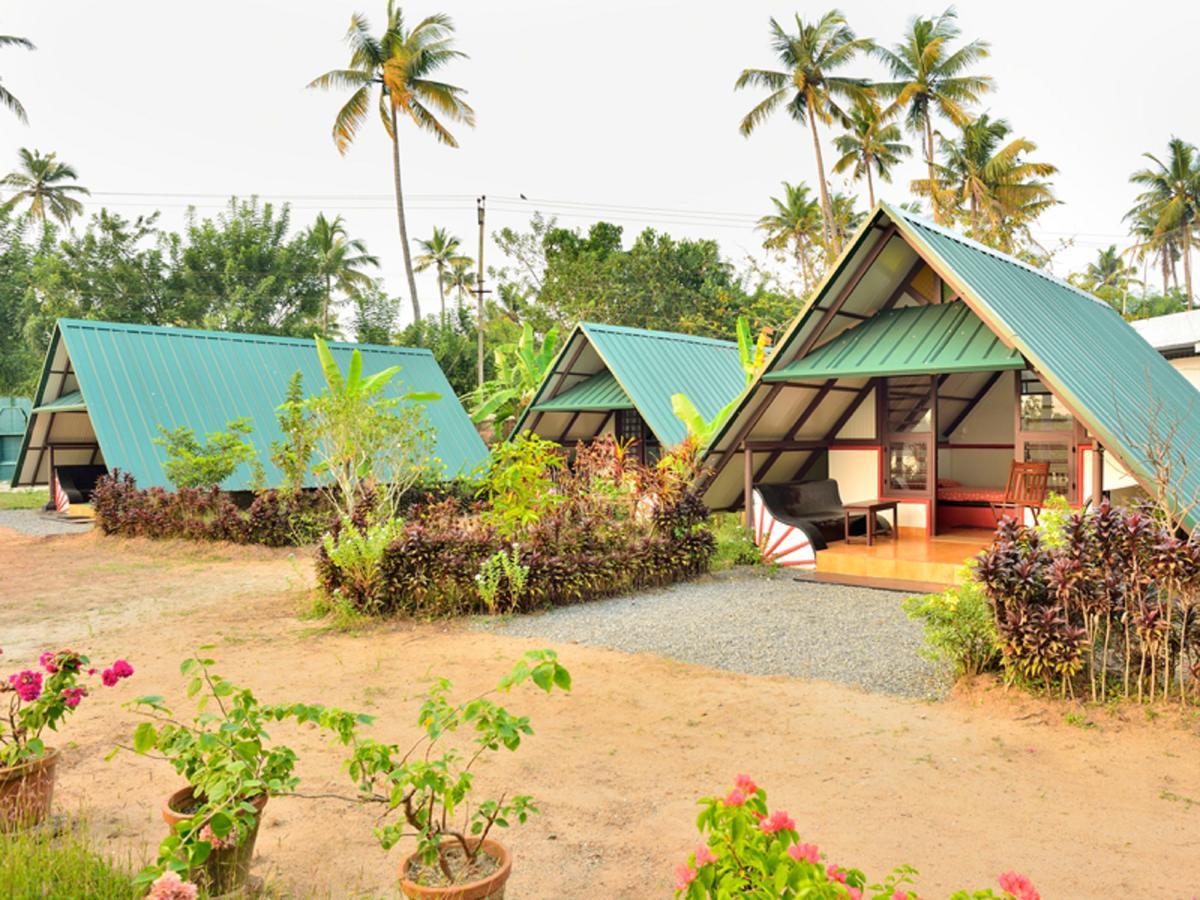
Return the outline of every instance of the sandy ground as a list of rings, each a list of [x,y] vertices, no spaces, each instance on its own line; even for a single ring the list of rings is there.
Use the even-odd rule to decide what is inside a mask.
[[[479,788],[520,789],[538,797],[544,815],[504,836],[517,857],[509,894],[513,899],[670,897],[672,868],[695,844],[695,797],[725,789],[737,771],[752,774],[830,858],[880,875],[897,863],[915,865],[924,897],[944,897],[954,888],[992,885],[996,874],[1012,867],[1030,874],[1046,899],[1109,896],[1188,898],[1200,892],[1200,721],[1194,716],[1076,709],[1080,724],[1066,722],[1064,708],[981,685],[934,704],[900,699],[815,681],[733,674],[653,657],[566,644],[556,648],[575,677],[571,695],[513,694],[508,707],[531,717],[537,732],[518,754],[500,754],[479,771]],[[157,810],[178,779],[166,764],[125,754],[104,763],[106,751],[128,737],[137,719],[119,704],[138,693],[159,693],[186,709],[177,662],[199,644],[214,643],[220,671],[268,700],[309,700],[377,714],[380,737],[409,737],[418,693],[431,672],[450,677],[465,694],[490,687],[517,654],[542,642],[435,624],[393,624],[349,635],[297,617],[312,573],[307,561],[284,552],[115,540],[93,535],[29,538],[0,530],[0,643],[9,667],[46,647],[68,643],[104,660],[126,655],[138,670],[134,679],[97,696],[69,723],[56,803],[64,810],[83,812],[116,853],[144,860],[163,833]],[[254,871],[294,896],[396,896],[394,874],[403,851],[382,852],[371,838],[373,814],[332,800],[273,799],[267,810]],[[313,731],[279,727],[275,735],[298,750],[304,792],[344,789],[338,755]]]

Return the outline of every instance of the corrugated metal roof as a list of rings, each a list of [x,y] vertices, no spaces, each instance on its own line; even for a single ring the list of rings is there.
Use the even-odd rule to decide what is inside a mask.
[[[41,405],[34,409],[33,413],[82,411],[86,410],[86,405],[83,401],[81,391],[70,391],[47,403]]]
[[[844,332],[806,356],[764,376],[764,381],[790,381],[816,378],[935,374],[1024,368],[1025,363],[1019,353],[1005,346],[964,302],[890,309]]]
[[[305,392],[314,394],[325,384],[312,340],[66,319],[60,319],[54,340],[64,342],[107,466],[132,473],[142,487],[167,484],[161,465],[166,453],[154,441],[159,428],[189,427],[199,435],[225,430],[228,420],[248,417],[255,427],[250,437],[266,470],[268,483],[278,482],[279,474],[269,460],[270,443],[282,437],[275,415],[293,372],[301,371]],[[424,404],[436,438],[435,450],[448,476],[469,472],[486,459],[487,450],[429,349],[335,343],[329,347],[344,370],[354,349],[361,351],[364,375],[395,365],[402,369],[384,391],[394,397],[408,391],[436,392],[441,399]],[[241,467],[222,487],[238,491],[250,487],[247,467]],[[59,398],[44,397],[46,377],[35,401],[39,406]]]
[[[1184,350],[1189,351],[1193,354],[1200,354],[1200,310],[1189,310],[1130,322],[1131,327],[1154,348],[1160,352]]]
[[[581,322],[580,327],[652,431],[664,446],[676,445],[686,439],[686,427],[672,412],[671,397],[677,393],[685,393],[705,418],[712,418],[745,388],[746,380],[736,343],[673,333]]]
[[[936,259],[944,277],[967,299],[975,301],[979,315],[1026,356],[1040,375],[1099,439],[1145,483],[1152,483],[1154,475],[1147,444],[1170,437],[1174,453],[1189,461],[1187,466],[1175,465],[1181,483],[1174,489],[1190,505],[1200,493],[1200,392],[1129,326],[1113,308],[1050,275],[902,211],[883,206],[902,230]]]
[[[633,409],[634,405],[611,372],[605,371],[588,378],[549,400],[532,406],[532,410],[541,412],[560,411],[572,412],[581,411],[604,411],[618,409]]]
[[[7,397],[0,397],[0,436],[23,435],[31,406],[30,399],[23,397]]]

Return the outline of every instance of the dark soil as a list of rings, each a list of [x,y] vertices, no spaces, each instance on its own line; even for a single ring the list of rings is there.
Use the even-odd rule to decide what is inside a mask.
[[[499,861],[483,852],[478,853],[468,866],[461,846],[454,845],[443,853],[454,876],[453,881],[448,881],[439,865],[426,865],[418,859],[410,863],[407,875],[410,880],[424,887],[443,887],[473,883],[487,878],[499,868]]]

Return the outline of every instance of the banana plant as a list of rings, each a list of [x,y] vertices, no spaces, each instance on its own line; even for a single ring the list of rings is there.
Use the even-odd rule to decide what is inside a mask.
[[[773,330],[769,328],[763,328],[756,339],[752,338],[747,317],[739,316],[736,323],[736,332],[740,361],[748,384],[752,383],[766,365]]]
[[[690,438],[701,448],[705,447],[733,412],[740,398],[735,398],[719,410],[711,420],[706,419],[687,395],[679,392],[671,396],[672,411],[684,425]]]
[[[551,328],[539,343],[530,324],[526,322],[517,342],[502,345],[494,351],[495,377],[477,388],[470,396],[472,420],[477,423],[493,417],[498,432],[503,424],[516,417],[531,400],[553,363],[557,351],[558,329]]]

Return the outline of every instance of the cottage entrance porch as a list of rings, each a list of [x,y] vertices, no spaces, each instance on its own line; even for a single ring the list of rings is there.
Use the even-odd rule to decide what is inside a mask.
[[[923,529],[902,527],[894,539],[879,540],[870,546],[842,541],[831,542],[825,550],[816,551],[816,569],[813,576],[816,580],[927,592],[942,589],[957,582],[962,568],[991,542],[992,531],[980,528],[952,528],[929,538]]]

